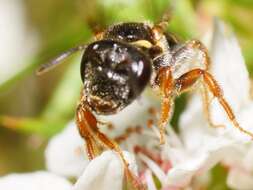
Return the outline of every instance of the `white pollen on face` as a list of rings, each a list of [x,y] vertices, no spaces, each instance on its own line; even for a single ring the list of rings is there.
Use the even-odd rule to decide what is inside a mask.
[[[98,49],[99,45],[97,44],[96,43],[93,47],[93,51],[94,50]]]
[[[111,77],[112,79],[113,73],[109,71],[108,73],[107,71],[107,75],[110,79]]]

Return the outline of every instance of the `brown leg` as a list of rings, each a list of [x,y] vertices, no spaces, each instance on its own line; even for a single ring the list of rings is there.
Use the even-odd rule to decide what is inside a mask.
[[[234,127],[238,128],[240,131],[248,135],[253,138],[253,134],[250,132],[244,129],[239,125],[231,108],[223,96],[222,90],[221,89],[216,81],[211,74],[204,70],[200,69],[195,69],[186,73],[179,78],[177,79],[175,85],[180,88],[178,88],[179,93],[184,91],[191,87],[200,77],[203,77],[203,81],[214,96],[215,97],[217,98],[220,104],[223,108],[231,122],[233,123]]]
[[[172,114],[174,103],[174,80],[173,80],[171,72],[170,67],[166,68],[162,68],[159,72],[158,75],[159,76],[158,80],[162,94],[161,111],[160,117],[158,125],[160,133],[160,144],[164,144],[165,142],[164,136],[165,132],[165,129],[166,125],[170,119],[170,118]]]
[[[174,100],[170,97],[166,98],[163,98],[161,105],[161,114],[158,126],[159,126],[160,136],[160,144],[164,144],[165,142],[165,141],[164,137],[166,124],[167,124],[171,117],[174,104]]]
[[[88,126],[86,124],[84,116],[82,112],[82,108],[80,104],[77,109],[76,116],[76,121],[79,131],[80,134],[83,139],[84,137],[84,139],[86,143],[86,148],[89,160],[91,160],[95,158],[99,153],[98,148],[96,142],[96,141],[92,135],[90,131]]]
[[[183,54],[187,54],[187,51],[193,49],[200,50],[198,51],[202,52],[203,60],[203,69],[207,72],[210,66],[210,59],[208,55],[208,51],[206,47],[198,40],[192,40],[188,42],[184,45],[184,46],[175,51],[172,57],[173,57],[172,61],[172,65],[176,64],[177,59],[174,58],[179,57],[184,57]],[[209,107],[210,100],[209,99],[208,89],[206,88],[206,84],[203,84],[203,89],[202,87],[201,92],[203,103],[203,109],[208,122],[210,126],[215,127],[223,127],[225,126],[221,125],[214,124],[211,118],[211,115]]]
[[[205,84],[203,84],[203,86],[201,90],[202,99],[203,103],[203,108],[205,115],[206,118],[210,126],[215,128],[226,127],[223,125],[218,125],[214,123],[213,122],[211,118],[210,106],[210,102],[208,93],[208,89],[207,89]]]
[[[83,138],[88,139],[89,142],[93,140],[91,139],[94,139],[101,142],[101,144],[112,150],[116,151],[120,156],[126,167],[127,166],[128,166],[127,162],[124,157],[122,152],[118,146],[117,144],[112,141],[104,134],[100,132],[97,126],[97,120],[93,114],[84,106],[80,106],[80,110],[79,108],[77,114],[78,125],[80,133]],[[95,146],[89,145],[89,147],[93,147]]]
[[[118,144],[113,141],[106,136],[106,135],[99,131],[99,129],[97,125],[97,120],[94,115],[90,112],[88,108],[81,104],[78,108],[77,111],[77,121],[79,129],[81,135],[85,140],[88,139],[87,145],[87,149],[89,157],[92,158],[95,156],[94,151],[94,144],[91,142],[93,141],[97,142],[98,141],[103,145],[108,148],[116,152],[120,157],[124,165],[125,169],[126,176],[129,177],[130,181],[133,182],[134,186],[138,189],[143,190],[145,189],[143,185],[139,182],[132,172],[129,170],[128,165],[129,165],[124,156],[122,151],[118,145]]]
[[[180,88],[179,93],[185,90],[187,90],[196,82],[199,77],[194,78],[195,75],[196,74],[192,73],[194,76],[190,75],[182,75],[185,77],[183,82],[181,83],[188,83],[183,85],[179,82],[183,78],[177,79],[179,80],[175,83],[171,73],[170,67],[166,67],[168,68],[163,68],[159,71],[158,76],[159,76],[158,81],[160,85],[161,90],[163,94],[163,98],[161,108],[161,117],[159,121],[159,128],[161,137],[160,138],[160,143],[163,144],[164,142],[165,125],[169,120],[173,110],[174,104],[174,96],[177,94],[174,94],[174,85],[176,88]],[[210,64],[210,58],[209,58],[207,49],[200,41],[196,40],[192,40],[188,42],[184,45],[184,46],[177,50],[173,53],[172,58],[171,65],[175,65],[177,60],[176,58],[183,54],[189,49],[197,49],[203,53],[203,61],[204,69],[208,71]],[[211,120],[209,110],[208,99],[208,95],[206,91],[204,102],[205,109],[207,113],[208,121],[213,125],[211,126],[215,126]],[[191,78],[186,78],[189,77]]]

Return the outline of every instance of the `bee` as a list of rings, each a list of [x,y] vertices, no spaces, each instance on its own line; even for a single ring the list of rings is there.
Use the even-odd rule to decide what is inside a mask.
[[[63,53],[48,63],[41,66],[37,72],[41,74],[49,70],[60,63],[64,59],[69,56],[78,51],[83,51],[80,70],[81,78],[83,82],[83,88],[81,94],[81,98],[76,110],[76,121],[80,134],[86,142],[88,156],[91,160],[97,156],[97,142],[101,143],[106,147],[114,151],[119,155],[128,171],[128,164],[124,157],[118,144],[109,138],[99,130],[100,120],[99,122],[95,115],[109,115],[116,114],[125,108],[141,95],[144,89],[149,86],[161,95],[161,106],[160,117],[158,124],[160,135],[160,145],[165,142],[164,134],[166,125],[170,120],[174,105],[174,99],[181,94],[191,88],[198,83],[203,87],[205,94],[203,101],[207,112],[209,113],[208,99],[208,95],[211,94],[215,97],[223,108],[232,124],[242,132],[253,137],[253,134],[240,127],[232,110],[228,103],[223,96],[222,89],[209,71],[210,61],[207,48],[198,40],[190,40],[186,42],[182,42],[171,33],[165,31],[168,22],[163,21],[153,25],[149,23],[135,22],[131,22],[116,24],[109,27],[99,34],[95,35],[95,39],[92,43],[78,46],[71,49]],[[193,61],[197,51],[201,58],[197,61]],[[212,123],[208,113],[208,120],[212,126],[216,126]]]

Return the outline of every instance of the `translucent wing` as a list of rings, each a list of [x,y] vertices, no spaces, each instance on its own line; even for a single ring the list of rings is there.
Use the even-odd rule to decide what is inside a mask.
[[[173,56],[173,58],[171,62],[172,66],[174,69],[173,76],[176,78],[180,77],[183,74],[193,69],[198,68],[205,69],[206,67],[204,60],[204,52],[201,50],[197,48],[195,48],[187,47],[187,45],[183,45],[182,47],[177,50],[176,51]]]

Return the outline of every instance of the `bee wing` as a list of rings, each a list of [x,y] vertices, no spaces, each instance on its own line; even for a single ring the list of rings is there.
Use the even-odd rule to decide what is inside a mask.
[[[180,77],[183,74],[193,69],[200,68],[205,69],[204,59],[203,54],[204,53],[199,50],[194,48],[185,48],[181,51],[178,51],[174,57],[173,67],[174,69],[173,76],[176,78]]]
[[[84,50],[87,46],[88,45],[79,45],[79,46],[72,48],[64,52],[53,59],[47,63],[44,64],[40,66],[38,70],[36,72],[37,75],[40,75],[45,73],[46,72],[47,72],[55,67],[59,64],[66,58],[70,56],[74,53],[78,51],[80,51]]]

